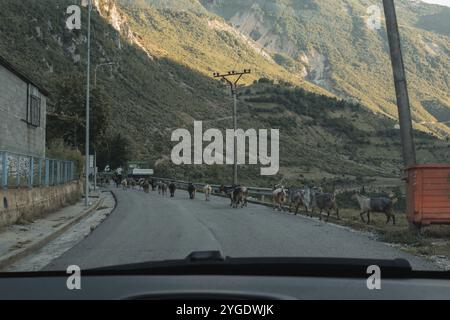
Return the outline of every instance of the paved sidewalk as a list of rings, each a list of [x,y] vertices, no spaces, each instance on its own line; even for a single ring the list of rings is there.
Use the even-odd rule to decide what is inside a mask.
[[[0,229],[0,271],[4,271],[8,266],[40,249],[96,210],[101,207],[104,197],[101,192],[95,192],[91,194],[90,201],[93,204],[87,209],[84,204],[84,199],[80,200],[77,204],[67,207],[38,219],[28,224],[18,225],[13,225]]]

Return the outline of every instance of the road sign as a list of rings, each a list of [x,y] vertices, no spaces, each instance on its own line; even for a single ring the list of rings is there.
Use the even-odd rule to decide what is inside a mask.
[[[154,170],[152,169],[133,169],[132,173],[133,175],[142,176],[149,176],[154,174]]]

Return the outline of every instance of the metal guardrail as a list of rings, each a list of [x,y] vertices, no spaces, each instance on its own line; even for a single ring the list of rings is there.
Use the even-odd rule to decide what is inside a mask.
[[[274,189],[268,188],[252,187],[248,187],[246,186],[248,190],[250,195],[261,196],[272,196],[273,190]],[[189,184],[189,182],[181,180],[170,179],[166,178],[152,177],[153,181],[154,180],[165,182],[172,182],[176,183],[179,187],[183,188]],[[206,184],[200,183],[193,183],[195,187],[200,189],[204,187]],[[218,190],[221,186],[219,185],[210,184],[211,186],[214,190]]]
[[[0,187],[5,188],[34,187],[60,185],[75,180],[75,164],[73,161],[36,157],[4,151],[0,150]]]
[[[271,188],[254,187],[250,186],[251,187],[246,186],[249,191],[249,194],[255,196],[266,196],[271,197],[273,194],[273,189]],[[182,180],[170,179],[166,178],[152,177],[151,179],[159,181],[168,182],[172,182],[176,183],[179,188],[187,189],[183,187],[186,186],[190,183]],[[337,189],[337,193],[346,192],[356,192],[362,189],[359,187],[353,187],[349,188],[345,188]],[[379,193],[382,187],[378,186],[371,188],[370,186],[366,186],[366,191],[374,192]],[[193,183],[196,188],[201,190],[207,184],[201,183]],[[214,191],[219,189],[221,185],[210,184]],[[384,186],[386,187],[383,189],[397,187],[397,185],[390,186]],[[293,188],[294,191],[299,188]],[[291,188],[287,188],[288,192]]]

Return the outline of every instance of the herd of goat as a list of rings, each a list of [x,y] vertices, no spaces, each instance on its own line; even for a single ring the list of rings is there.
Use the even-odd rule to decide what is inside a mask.
[[[340,219],[339,214],[339,208],[337,204],[336,193],[326,193],[319,187],[286,190],[285,188],[281,187],[273,191],[274,204],[280,211],[286,202],[289,202],[289,212],[295,211],[297,215],[301,207],[312,217],[317,209],[319,212],[319,218],[321,221],[323,212],[327,213],[327,222],[332,211],[335,213],[338,220]],[[386,221],[387,225],[391,220],[395,226],[395,217],[393,209],[397,199],[392,196],[390,198],[386,197],[371,198],[360,194],[361,193],[356,193],[351,197],[357,201],[361,211],[360,216],[362,221],[366,222],[363,215],[367,215],[367,223],[370,224],[370,213],[384,213],[386,216]]]
[[[337,219],[340,219],[339,210],[336,199],[336,193],[324,193],[320,187],[307,188],[286,188],[283,186],[274,186],[272,194],[273,204],[273,208],[280,211],[287,210],[294,212],[296,216],[301,209],[312,218],[317,210],[320,221],[322,218],[322,214],[326,213],[326,221],[329,220],[331,213],[335,214]],[[355,193],[352,198],[358,202],[361,211],[360,216],[362,221],[370,224],[370,213],[385,213],[388,224],[391,220],[395,226],[395,217],[393,209],[397,199],[392,196],[386,197],[370,198],[359,193]],[[169,195],[174,198],[177,185],[175,182],[166,183],[161,181],[156,181],[148,179],[118,179],[114,179],[116,187],[121,187],[125,190],[132,188],[141,188],[144,192],[149,193],[150,189],[164,196]],[[249,188],[242,186],[222,186],[216,192],[226,195],[231,201],[230,206],[234,208],[242,208],[248,206]],[[193,183],[189,183],[187,188],[190,200],[194,200],[198,189]],[[210,197],[213,192],[212,185],[205,185],[200,189],[203,191],[206,201],[210,201]],[[363,218],[367,216],[367,221]]]

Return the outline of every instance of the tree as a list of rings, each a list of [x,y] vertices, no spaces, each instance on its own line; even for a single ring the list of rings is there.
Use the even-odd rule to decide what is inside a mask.
[[[53,89],[51,96],[51,101],[47,126],[47,138],[48,142],[62,137],[67,144],[82,150],[84,149],[85,133],[85,119],[86,83],[85,77],[80,72],[69,76],[59,77],[52,79]],[[91,90],[90,101],[91,110],[90,117],[90,138],[94,148],[99,145],[109,124],[110,119],[111,99],[100,86]]]
[[[131,160],[131,156],[129,140],[125,137],[119,133],[109,136],[105,136],[102,143],[98,145],[97,150],[97,163],[101,171],[108,165],[113,169],[125,166],[128,161]]]

